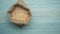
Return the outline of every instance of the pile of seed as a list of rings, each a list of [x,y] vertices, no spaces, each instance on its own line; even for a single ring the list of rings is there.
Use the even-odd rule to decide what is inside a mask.
[[[28,22],[27,21],[29,17],[29,16],[26,10],[24,10],[20,8],[15,8],[15,9],[12,13],[12,19],[15,20],[24,22]]]

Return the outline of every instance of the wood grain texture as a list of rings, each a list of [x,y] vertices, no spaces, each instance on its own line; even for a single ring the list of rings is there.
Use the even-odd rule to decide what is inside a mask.
[[[28,1],[24,0],[27,5],[31,11],[32,15],[32,18],[29,24],[24,26],[25,27],[21,28],[18,26],[9,22],[8,18],[6,12],[7,14],[7,11],[13,4],[17,2],[17,0],[5,0],[7,1],[4,0],[0,0],[0,34],[60,34],[60,0],[26,0]]]

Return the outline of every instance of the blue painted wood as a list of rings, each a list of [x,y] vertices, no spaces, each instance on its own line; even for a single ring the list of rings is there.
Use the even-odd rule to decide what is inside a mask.
[[[7,12],[10,7],[15,3],[18,1],[16,0],[0,0],[0,34],[60,34],[60,0],[26,0],[28,1],[24,0],[27,5],[30,9],[32,14],[32,18],[29,24],[24,26],[25,27],[21,28],[18,26],[9,22],[7,15]]]

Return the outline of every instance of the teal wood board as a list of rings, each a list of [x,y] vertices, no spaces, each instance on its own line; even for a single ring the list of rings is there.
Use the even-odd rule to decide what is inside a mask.
[[[60,34],[60,0],[24,0],[24,1],[31,11],[32,15],[32,18],[28,25],[26,25],[22,28],[21,28],[18,26],[14,24],[13,24],[10,22],[9,21],[7,16],[7,12],[8,10],[13,4],[17,3],[18,0],[0,0],[0,34]]]

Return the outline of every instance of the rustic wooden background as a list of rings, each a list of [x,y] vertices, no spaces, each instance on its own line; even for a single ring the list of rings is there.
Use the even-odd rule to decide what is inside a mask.
[[[22,28],[21,28],[18,26],[9,22],[7,15],[7,12],[8,10],[13,4],[17,2],[17,0],[0,0],[0,34],[60,34],[60,0],[24,0],[27,5],[31,11],[32,15],[32,19],[31,19],[30,23]]]

